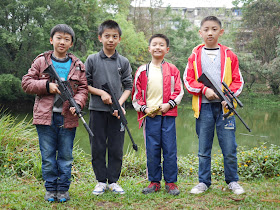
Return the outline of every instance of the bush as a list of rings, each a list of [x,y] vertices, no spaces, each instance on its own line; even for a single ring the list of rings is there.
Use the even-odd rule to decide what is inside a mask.
[[[21,80],[11,74],[1,74],[0,77],[0,101],[13,101],[18,100],[25,97],[26,94],[24,92],[21,87]]]
[[[24,120],[17,122],[16,118],[4,112],[0,114],[0,169],[0,176],[8,176],[17,175],[22,176],[25,174],[30,174],[38,178],[40,177],[40,162],[39,151],[36,144],[35,134],[35,130],[31,123]]]
[[[42,179],[41,168],[41,158],[36,131],[30,122],[25,122],[25,119],[17,123],[15,118],[10,115],[3,112],[0,116],[0,177],[6,177],[15,175],[20,176],[31,176],[37,179]],[[238,152],[238,166],[240,178],[243,179],[250,180],[255,178],[278,177],[280,176],[280,166],[279,162],[280,158],[280,146],[263,144],[259,147],[247,150],[245,148],[241,148]],[[141,154],[136,154],[132,149],[124,155],[121,176],[128,177],[141,177],[146,178],[146,158],[145,151],[139,151]],[[74,160],[72,170],[72,176],[76,182],[81,179],[91,182],[94,178],[94,174],[92,170],[90,155],[86,153],[75,144],[73,151]],[[184,157],[178,157],[178,175],[184,177],[197,177],[198,171],[198,156],[191,154]],[[213,154],[212,159],[212,178],[218,180],[224,180],[223,154]]]
[[[248,150],[241,148],[238,152],[238,173],[241,179],[251,180],[255,178],[278,177],[280,176],[280,166],[279,162],[280,158],[280,146],[275,145],[271,145],[268,147],[265,143],[261,146]],[[146,176],[146,157],[142,153],[139,157],[130,153],[124,156],[122,176],[130,176],[132,177],[137,176]],[[178,157],[178,175],[185,177],[190,176],[196,177],[198,174],[198,156],[191,154],[184,157]],[[212,178],[218,180],[224,180],[224,173],[223,154],[213,154],[211,162],[212,170]]]

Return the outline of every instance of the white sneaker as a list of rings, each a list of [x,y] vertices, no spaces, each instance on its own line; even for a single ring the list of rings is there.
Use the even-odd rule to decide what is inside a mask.
[[[96,195],[100,195],[104,193],[107,188],[107,184],[102,182],[98,182],[98,183],[95,187],[92,193],[92,194]]]
[[[122,188],[122,187],[117,184],[117,183],[112,183],[108,185],[108,188],[113,192],[117,194],[125,194],[125,192]]]
[[[234,181],[235,182],[230,182],[228,185],[229,189],[233,191],[233,193],[237,194],[237,195],[241,194],[245,192],[243,188],[236,182]]]
[[[208,189],[207,185],[203,183],[199,183],[199,184],[192,188],[192,191],[191,189],[190,193],[195,194],[199,194],[204,192]]]

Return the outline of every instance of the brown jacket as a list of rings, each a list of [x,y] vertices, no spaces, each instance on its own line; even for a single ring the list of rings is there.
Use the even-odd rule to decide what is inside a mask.
[[[51,125],[52,119],[52,113],[55,95],[47,92],[46,85],[50,78],[48,74],[42,72],[52,63],[51,59],[51,55],[54,51],[48,51],[37,56],[33,62],[31,68],[29,69],[27,74],[23,76],[22,81],[22,87],[25,92],[29,94],[36,94],[35,102],[33,109],[33,124],[47,125]],[[88,95],[87,81],[85,73],[85,67],[83,63],[76,57],[70,53],[67,55],[72,59],[72,63],[70,69],[67,80],[69,80],[74,93],[74,98],[77,103],[83,108],[85,105]],[[69,110],[69,102],[67,101],[63,103],[63,109],[62,114],[64,117],[64,127],[69,128],[78,127],[78,116],[73,116]]]

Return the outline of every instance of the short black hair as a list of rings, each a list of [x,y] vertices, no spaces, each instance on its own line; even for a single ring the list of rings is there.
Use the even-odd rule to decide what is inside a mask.
[[[219,24],[222,29],[222,24],[220,20],[215,16],[208,16],[204,18],[201,22],[200,27],[203,27],[201,26],[205,23],[203,22],[210,21],[214,21]]]
[[[117,22],[112,20],[107,20],[105,21],[99,26],[98,31],[98,35],[101,36],[102,36],[102,35],[106,29],[114,29],[118,30],[119,35],[121,38],[122,33],[121,29]]]
[[[54,35],[57,32],[61,32],[65,33],[70,34],[72,38],[72,42],[74,41],[75,35],[74,31],[69,25],[65,24],[59,24],[55,26],[51,29],[50,36],[52,39]]]
[[[151,44],[152,40],[153,39],[158,37],[161,38],[165,39],[167,46],[168,48],[169,46],[169,42],[170,42],[167,36],[163,34],[154,34],[154,36],[153,34],[149,40],[149,46]]]

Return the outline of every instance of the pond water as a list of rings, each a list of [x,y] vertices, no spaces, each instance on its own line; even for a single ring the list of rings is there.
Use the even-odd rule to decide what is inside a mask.
[[[237,109],[239,114],[251,129],[250,133],[236,116],[237,131],[236,132],[236,139],[238,146],[243,146],[249,149],[260,145],[267,142],[267,145],[273,144],[280,145],[280,116],[279,109],[275,108],[273,109],[252,108]],[[178,149],[178,155],[183,156],[190,153],[197,154],[198,148],[198,139],[195,130],[195,119],[193,116],[193,112],[190,105],[181,105],[178,110],[179,115],[176,119],[177,145]],[[137,115],[134,110],[128,110],[126,115],[129,129],[135,142],[140,150],[140,152],[145,150],[143,136],[143,130],[138,128]],[[82,124],[77,128],[76,140],[80,146],[88,153],[90,153],[90,146],[87,132],[86,131]],[[126,133],[125,139],[124,152],[132,150],[132,145],[129,137]],[[213,153],[221,153],[217,138],[215,133],[213,148]],[[88,123],[88,114],[86,114],[85,118]]]
[[[237,129],[236,132],[236,139],[238,146],[243,146],[248,149],[259,146],[267,141],[267,145],[273,144],[280,145],[280,115],[279,108],[267,108],[259,107],[255,108],[247,106],[245,109],[238,108],[237,110],[239,114],[251,129],[252,133],[248,131],[237,117],[236,118]],[[178,156],[183,156],[189,154],[197,154],[198,148],[198,139],[195,130],[195,119],[193,116],[193,112],[189,104],[178,106],[178,111],[179,115],[176,119],[177,145],[178,151]],[[138,154],[145,151],[143,136],[143,130],[138,128],[137,115],[133,109],[128,109],[126,115],[129,129],[137,146],[138,144],[139,152],[135,153]],[[81,121],[77,131],[75,141],[84,151],[90,154],[90,147],[88,134]],[[126,132],[124,148],[124,153],[134,151],[129,137]],[[215,135],[212,153],[221,153],[216,134]],[[22,119],[28,114],[27,119],[32,117],[32,113],[14,113],[12,114],[18,116],[18,119]],[[84,117],[87,122],[89,121],[89,112],[87,109],[87,113]]]

